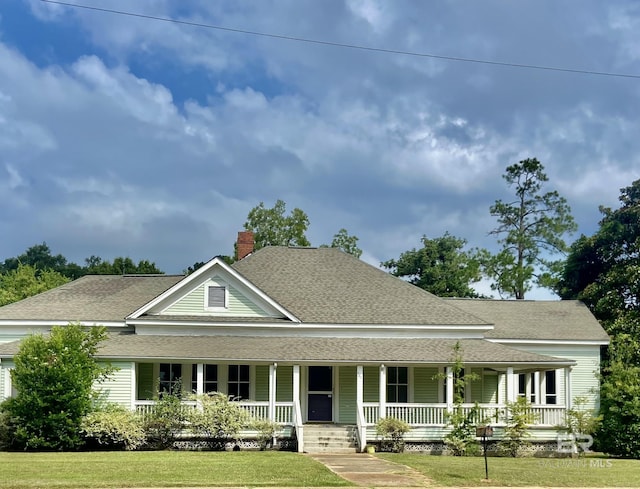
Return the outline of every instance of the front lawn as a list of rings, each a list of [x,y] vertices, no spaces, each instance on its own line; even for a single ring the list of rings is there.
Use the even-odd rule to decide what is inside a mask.
[[[488,457],[489,481],[485,481],[484,457],[431,456],[422,454],[376,454],[381,458],[415,468],[433,480],[435,486],[488,486],[587,487],[640,487],[640,460],[625,460],[590,457],[575,459],[545,458],[520,458]]]
[[[286,452],[201,452],[157,451],[153,452],[104,452],[46,453],[0,452],[0,488],[93,488],[211,486],[345,486],[350,484],[310,458],[299,454]]]

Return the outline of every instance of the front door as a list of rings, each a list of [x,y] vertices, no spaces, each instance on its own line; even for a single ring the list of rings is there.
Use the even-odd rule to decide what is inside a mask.
[[[308,421],[313,422],[331,422],[333,418],[332,414],[333,378],[331,366],[310,366],[308,370]]]

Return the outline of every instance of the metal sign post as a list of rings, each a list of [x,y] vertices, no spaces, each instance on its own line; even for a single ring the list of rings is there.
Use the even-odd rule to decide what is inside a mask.
[[[493,436],[493,427],[488,425],[486,426],[480,426],[476,427],[476,437],[482,437],[485,466],[485,479],[488,480],[488,471],[487,448],[487,438]]]

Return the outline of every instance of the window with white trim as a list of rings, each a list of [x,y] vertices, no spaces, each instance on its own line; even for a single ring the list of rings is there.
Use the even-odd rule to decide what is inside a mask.
[[[227,308],[227,290],[226,286],[216,285],[209,285],[206,287],[205,306],[208,309],[222,309]]]
[[[408,402],[408,367],[387,367],[387,402],[392,403],[404,403]]]
[[[550,370],[545,372],[545,400],[546,404],[557,404],[557,385],[556,370]]]
[[[218,378],[217,365],[213,364],[203,364],[203,394],[218,392]],[[197,392],[197,364],[192,364],[192,374],[191,378],[192,392]]]
[[[249,365],[228,365],[228,385],[227,394],[234,400],[245,400],[250,398],[250,370]]]
[[[161,396],[164,394],[169,394],[180,395],[181,388],[182,368],[182,364],[166,363],[161,363],[159,366],[159,392]]]

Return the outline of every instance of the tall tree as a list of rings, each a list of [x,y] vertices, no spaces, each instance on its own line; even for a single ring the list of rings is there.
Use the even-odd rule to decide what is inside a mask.
[[[358,258],[362,255],[362,251],[357,245],[359,238],[354,235],[349,235],[348,231],[344,228],[341,228],[334,236],[332,241],[330,245],[321,245],[321,247],[328,247],[341,249],[341,250]]]
[[[285,215],[286,211],[286,203],[281,200],[277,200],[273,208],[265,208],[263,201],[250,211],[244,226],[246,230],[253,231],[255,243],[255,249],[257,250],[266,246],[310,246],[310,243],[305,234],[309,225],[309,220],[307,214],[299,208],[294,208],[289,215]]]
[[[621,188],[620,207],[614,210],[606,207],[599,207],[603,215],[598,230],[591,236],[581,236],[571,247],[558,287],[558,292],[562,299],[579,299],[584,301],[603,325],[611,337],[608,358],[603,367],[601,398],[602,427],[596,437],[600,449],[609,453],[629,457],[640,457],[640,405],[638,401],[640,393],[640,309],[640,180],[635,180],[630,187]]]
[[[556,191],[542,193],[542,186],[548,179],[543,166],[536,158],[522,160],[516,164],[508,166],[503,177],[515,193],[515,199],[509,202],[498,200],[490,208],[491,215],[497,218],[498,226],[489,233],[499,237],[498,241],[503,248],[497,254],[487,258],[485,262],[485,272],[493,281],[492,288],[502,294],[524,300],[526,292],[535,284],[543,287],[554,288],[563,262],[550,260],[547,256],[567,251],[567,246],[563,238],[565,234],[574,232],[577,228],[566,200]]]
[[[0,306],[15,302],[67,283],[70,279],[53,270],[47,269],[39,271],[33,266],[19,263],[17,268],[0,274]]]
[[[425,236],[422,237],[422,248],[403,252],[397,260],[393,259],[380,264],[396,276],[405,278],[410,282],[436,295],[444,297],[478,297],[477,292],[470,286],[481,279],[480,265],[475,252],[465,251],[466,241],[446,233],[442,236],[430,239]]]

